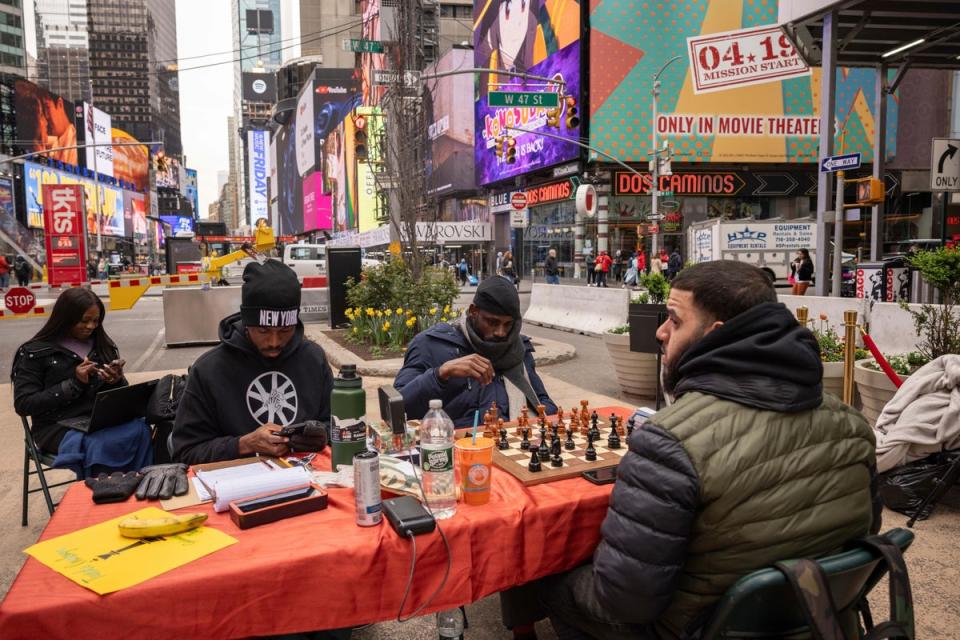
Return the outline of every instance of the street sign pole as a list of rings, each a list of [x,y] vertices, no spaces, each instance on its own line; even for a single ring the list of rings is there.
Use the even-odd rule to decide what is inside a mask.
[[[833,251],[833,269],[831,285],[831,295],[838,298],[841,294],[842,268],[842,260],[845,218],[846,216],[843,202],[845,177],[844,171],[836,171],[837,179],[835,197],[834,246]],[[826,274],[819,274],[818,277],[825,277]]]

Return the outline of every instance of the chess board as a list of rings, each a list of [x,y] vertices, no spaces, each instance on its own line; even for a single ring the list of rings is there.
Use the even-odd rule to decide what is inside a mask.
[[[597,460],[592,462],[585,461],[585,451],[587,444],[587,436],[581,436],[578,429],[574,431],[575,449],[568,451],[562,447],[567,437],[561,436],[561,457],[565,464],[561,467],[551,467],[550,458],[541,459],[541,472],[531,472],[528,468],[532,449],[540,444],[539,428],[535,418],[531,418],[530,450],[521,450],[522,437],[515,434],[516,423],[505,424],[508,434],[507,439],[510,444],[509,449],[501,450],[494,448],[493,455],[494,465],[512,475],[526,486],[530,486],[579,476],[583,471],[607,467],[616,466],[627,451],[626,436],[621,437],[621,449],[614,450],[607,448],[607,438],[610,432],[608,416],[612,413],[624,421],[633,414],[633,410],[623,407],[600,407],[596,409],[598,416],[598,428],[601,433],[601,438],[593,443],[597,454]],[[556,422],[555,416],[547,420],[548,425]],[[550,443],[550,428],[547,432],[548,448]]]

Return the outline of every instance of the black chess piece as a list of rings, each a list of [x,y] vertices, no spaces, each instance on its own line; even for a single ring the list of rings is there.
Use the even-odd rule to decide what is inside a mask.
[[[539,456],[537,448],[533,448],[530,461],[528,465],[528,470],[531,472],[540,472],[542,469]]]
[[[530,440],[529,442],[530,429],[525,427],[522,431],[522,440],[520,446],[521,449],[526,451],[530,449]]]
[[[619,435],[615,429],[611,429],[607,442],[608,448],[613,449],[617,449],[621,448],[621,441]]]
[[[591,424],[590,433],[593,437],[594,440],[599,440],[601,436],[600,431],[598,427],[598,414],[594,411],[591,416]]]
[[[628,438],[632,434],[635,427],[635,417],[631,416],[627,423],[627,428],[626,433]]]
[[[555,468],[559,468],[563,466],[563,458],[558,454],[554,454],[550,460],[551,466]]]
[[[561,452],[561,442],[558,436],[552,440],[551,445],[551,454],[555,456],[559,456]]]
[[[559,437],[559,433],[558,428],[559,423],[554,423],[551,427],[551,431],[552,439],[556,439]]]
[[[564,448],[569,451],[570,450],[574,450],[576,446],[573,437],[573,430],[568,428],[566,440],[564,444]]]
[[[507,439],[507,430],[504,428],[500,428],[499,433],[500,438],[497,446],[499,450],[505,450],[509,448],[509,443]]]
[[[592,433],[588,435],[588,445],[585,451],[585,461],[592,462],[597,460],[597,454],[596,450],[593,445],[593,437]]]
[[[547,442],[545,430],[541,427],[540,434],[540,442],[538,447],[538,451],[541,458],[545,460],[549,457],[549,450]]]

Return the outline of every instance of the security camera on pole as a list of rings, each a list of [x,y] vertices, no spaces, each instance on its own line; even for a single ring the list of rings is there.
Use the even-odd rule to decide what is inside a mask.
[[[659,178],[661,174],[661,154],[664,154],[666,174],[670,174],[669,163],[669,145],[665,142],[662,150],[658,148],[657,125],[657,100],[660,89],[660,77],[669,65],[683,57],[678,55],[667,61],[653,77],[652,96],[652,138],[650,170],[652,176],[651,195],[651,215],[654,222],[659,220],[658,200],[659,192]],[[659,251],[659,223],[656,232],[652,233],[651,242],[651,255],[657,255]]]

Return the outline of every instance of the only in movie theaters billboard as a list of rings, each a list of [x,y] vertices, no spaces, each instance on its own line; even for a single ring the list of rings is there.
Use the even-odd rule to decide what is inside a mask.
[[[567,0],[527,0],[523,2],[501,0],[474,3],[474,66],[479,68],[525,72],[563,82],[524,81],[506,75],[488,74],[488,82],[481,82],[475,107],[475,164],[478,184],[487,184],[578,158],[581,150],[577,145],[535,134],[540,131],[572,140],[580,139],[580,76],[580,3]],[[554,92],[560,94],[560,113],[556,123],[549,123],[547,108],[489,107],[488,91],[525,91]],[[511,163],[495,154],[499,136],[509,136],[515,140],[515,161]],[[507,127],[529,130],[535,133],[512,132]],[[574,102],[569,105],[563,96],[571,96]]]
[[[778,3],[773,0],[685,0],[670,2],[627,3],[603,0],[590,3],[590,145],[624,162],[640,162],[648,160],[651,141],[651,78],[671,57],[681,56],[662,73],[657,123],[658,139],[670,141],[674,159],[681,162],[708,162],[809,163],[818,161],[820,68],[814,68],[810,75],[748,86],[716,87],[708,93],[696,93],[687,49],[688,39],[777,24]],[[873,100],[877,73],[872,68],[837,69],[837,154],[862,152],[864,162],[872,162]],[[787,61],[796,59],[791,42],[776,31],[759,37],[757,54],[735,39],[718,39],[700,62],[708,69],[721,65],[750,66],[750,56]],[[887,152],[892,157],[896,150],[897,100],[888,101]]]
[[[75,123],[74,104],[26,80],[19,79],[14,82],[17,136],[22,142],[20,146],[26,153],[57,149],[61,149],[45,155],[47,158],[73,165],[78,165],[78,138]],[[63,147],[75,147],[70,150]]]

